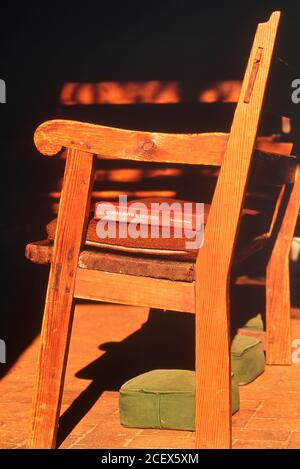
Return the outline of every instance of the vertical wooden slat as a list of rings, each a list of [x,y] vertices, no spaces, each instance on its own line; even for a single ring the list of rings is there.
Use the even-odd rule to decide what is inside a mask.
[[[294,232],[299,212],[300,202],[300,165],[298,165],[294,183],[278,234],[267,266],[266,285],[266,345],[267,363],[271,365],[287,365],[291,364],[291,338],[290,297],[289,264],[289,253]]]
[[[229,291],[230,269],[249,172],[261,111],[280,14],[276,11],[267,23],[260,24],[257,30],[245,75],[228,142],[212,203],[205,232],[204,246],[199,252],[196,267],[196,448],[229,448],[231,444],[231,386],[229,320]],[[259,66],[257,66],[257,57],[259,57]],[[258,55],[257,50],[262,49]]]
[[[55,444],[63,387],[73,316],[73,296],[78,259],[83,236],[85,232],[93,177],[94,156],[91,154],[75,150],[68,150],[63,189],[59,209],[57,227],[45,305],[38,364],[36,385],[34,391],[32,425],[28,447],[33,448],[53,448]]]

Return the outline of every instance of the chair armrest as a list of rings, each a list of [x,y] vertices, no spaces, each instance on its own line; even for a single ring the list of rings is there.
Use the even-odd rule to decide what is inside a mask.
[[[64,147],[79,150],[97,155],[102,158],[135,160],[140,161],[187,164],[221,165],[228,140],[228,134],[222,133],[178,134],[150,132],[127,130],[75,121],[61,120],[51,120],[43,123],[36,130],[34,137],[36,147],[42,154],[51,156],[56,154]]]

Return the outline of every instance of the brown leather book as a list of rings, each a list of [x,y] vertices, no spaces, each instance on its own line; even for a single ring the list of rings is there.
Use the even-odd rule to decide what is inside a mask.
[[[196,241],[196,236],[198,236],[201,242],[202,233],[197,233],[193,230],[181,229],[181,236],[178,237],[178,230],[173,227],[169,227],[156,226],[156,237],[151,237],[151,227],[147,225],[142,226],[138,224],[136,228],[131,224],[131,230],[138,236],[134,238],[128,234],[130,223],[123,223],[112,221],[105,221],[104,229],[108,230],[111,236],[105,236],[105,233],[100,233],[101,230],[97,229],[97,225],[98,221],[93,218],[88,223],[86,240],[85,245],[130,253],[169,256],[180,259],[194,258],[199,248],[187,248],[191,242]],[[178,201],[173,199],[151,198],[137,200],[148,204],[152,202],[166,202],[170,203],[175,202],[184,203],[184,201]],[[48,239],[53,241],[55,233],[56,223],[56,219],[47,225],[47,229]],[[169,237],[163,237],[168,233],[169,229]],[[143,237],[137,235],[143,233]],[[208,213],[205,213],[205,220]]]

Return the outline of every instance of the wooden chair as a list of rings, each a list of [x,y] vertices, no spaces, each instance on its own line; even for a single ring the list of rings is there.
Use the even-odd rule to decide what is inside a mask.
[[[258,25],[230,133],[180,134],[167,134],[125,130],[72,121],[56,120],[45,122],[35,131],[35,143],[39,151],[45,155],[54,155],[64,148],[68,151],[54,243],[33,243],[27,246],[26,255],[30,260],[40,263],[51,262],[42,330],[37,379],[34,393],[32,425],[29,448],[50,448],[55,446],[72,322],[74,302],[76,298],[145,306],[196,313],[196,448],[229,448],[231,444],[231,398],[229,286],[234,258],[240,262],[261,247],[269,246],[271,253],[267,271],[267,353],[269,363],[290,363],[290,335],[288,273],[288,252],[298,212],[300,190],[297,159],[289,156],[293,145],[286,143],[276,143],[257,137],[263,103],[280,16],[280,12],[274,12],[268,22]],[[85,244],[95,158],[127,159],[144,162],[162,162],[220,168],[217,183],[211,203],[205,229],[205,242],[192,265],[173,261],[168,271],[177,272],[177,277],[166,278],[167,261],[141,259],[141,264],[155,265],[155,275],[145,276],[135,272],[119,273],[100,251],[86,252]],[[249,177],[279,187],[269,229],[236,255],[236,250]],[[122,262],[120,254],[117,261]]]

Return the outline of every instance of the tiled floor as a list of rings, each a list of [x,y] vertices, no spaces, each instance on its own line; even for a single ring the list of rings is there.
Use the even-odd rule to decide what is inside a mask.
[[[144,308],[110,305],[80,304],[76,308],[71,347],[63,401],[60,436],[60,448],[193,448],[194,434],[190,432],[130,429],[124,428],[119,424],[118,409],[118,387],[127,379],[143,371],[157,367],[181,368],[191,363],[193,347],[189,339],[193,318],[184,314],[186,327],[179,321],[178,329],[172,330],[173,318],[168,312],[164,318],[154,312],[147,324],[148,310]],[[300,448],[300,363],[284,367],[279,366],[267,367],[267,371],[251,384],[240,387],[241,409],[233,418],[233,448]],[[25,446],[30,414],[31,398],[38,344],[37,338],[25,351],[14,366],[1,382],[0,389],[0,448],[19,448]],[[300,314],[296,309],[293,313],[293,338],[300,338]],[[164,349],[169,350],[164,358]]]

